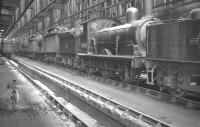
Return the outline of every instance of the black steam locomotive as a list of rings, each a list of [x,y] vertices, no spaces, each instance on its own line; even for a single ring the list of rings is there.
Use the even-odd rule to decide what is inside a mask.
[[[87,73],[93,73],[100,72],[103,77],[109,77],[118,76],[118,79],[127,83],[138,79],[142,74],[146,74],[147,84],[152,85],[156,84],[160,86],[161,90],[166,88],[174,95],[178,97],[182,96],[186,93],[200,93],[200,26],[200,16],[200,9],[194,9],[190,14],[191,19],[183,19],[167,22],[163,22],[151,15],[151,6],[151,1],[145,1],[145,14],[141,19],[137,19],[138,11],[136,8],[129,8],[127,11],[126,20],[126,24],[112,27],[111,23],[107,28],[98,30],[98,27],[101,27],[104,22],[99,23],[95,20],[85,23],[84,27],[87,31],[88,35],[85,35],[86,40],[82,39],[81,41],[81,45],[86,45],[81,47],[82,52],[78,54],[81,60],[81,66],[89,72]],[[112,24],[118,24],[114,20]]]
[[[190,19],[185,19],[175,20],[168,22],[163,22],[152,16],[152,0],[146,0],[144,3],[144,16],[138,20],[139,11],[135,8],[128,8],[126,16],[126,23],[121,26],[119,21],[112,19],[104,18],[94,19],[82,24],[83,28],[83,31],[80,30],[79,36],[76,35],[76,29],[68,30],[64,33],[59,33],[54,31],[44,36],[43,35],[42,44],[38,42],[38,50],[31,48],[31,51],[38,51],[35,56],[44,61],[44,62],[55,63],[65,66],[75,67],[81,71],[85,71],[90,74],[97,73],[106,78],[114,78],[119,80],[126,84],[137,81],[143,76],[145,76],[148,85],[158,85],[162,89],[167,88],[174,96],[182,96],[186,93],[200,93],[200,16],[200,9],[194,9],[191,13]]]

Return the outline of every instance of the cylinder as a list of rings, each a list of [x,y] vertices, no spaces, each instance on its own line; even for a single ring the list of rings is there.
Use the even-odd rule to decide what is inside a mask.
[[[139,12],[137,8],[131,7],[132,8],[128,8],[126,12],[126,23],[131,23],[133,21],[139,20],[138,19]]]
[[[144,17],[152,16],[152,12],[153,0],[143,0],[143,3],[144,7],[143,5],[144,11]]]

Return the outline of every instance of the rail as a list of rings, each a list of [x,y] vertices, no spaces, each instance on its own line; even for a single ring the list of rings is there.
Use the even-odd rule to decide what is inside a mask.
[[[44,85],[40,83],[36,82],[38,81],[33,79],[32,78],[20,69],[14,64],[12,62],[8,61],[12,66],[13,66],[23,75],[35,86],[38,88],[39,88],[40,91],[44,93],[47,97],[48,98],[61,110],[61,112],[67,115],[69,119],[76,123],[77,126],[80,127],[78,126],[85,127],[100,127],[96,121],[93,121],[92,124],[90,120],[88,123],[88,119],[84,120],[83,120],[77,116],[75,115],[77,114],[69,110],[73,109],[70,107],[74,107],[69,103],[67,103],[68,106],[69,104],[69,109],[67,105],[66,107],[66,101],[65,102],[62,98],[55,96],[53,92]],[[77,108],[76,110],[78,110]]]
[[[78,91],[76,92],[84,96],[88,99],[93,100],[97,100],[104,104],[105,105],[114,107],[115,110],[116,108],[120,111],[118,112],[122,112],[123,115],[133,118],[137,120],[139,120],[149,124],[155,127],[159,126],[160,127],[173,127],[173,126],[156,118],[154,118],[150,116],[147,114],[141,112],[134,109],[128,108],[125,106],[116,102],[116,101],[110,99],[102,96],[95,92],[89,90],[85,88],[79,86],[70,82],[65,80],[64,78],[56,76],[56,75],[50,73],[39,68],[24,62],[22,60],[15,58],[15,60],[22,64],[24,64],[23,65],[38,71],[41,73],[41,72],[45,75],[55,79],[55,81],[59,83],[59,84],[63,84],[73,91]]]

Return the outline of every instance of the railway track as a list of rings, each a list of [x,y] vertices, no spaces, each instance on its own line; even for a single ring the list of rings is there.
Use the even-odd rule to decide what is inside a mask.
[[[198,101],[196,101],[200,98],[196,98],[194,99],[190,97],[191,98],[179,98],[171,95],[165,92],[160,92],[160,91],[148,88],[138,85],[131,84],[127,84],[128,87],[126,87],[128,90],[141,94],[145,95],[149,97],[151,97],[165,101],[169,103],[178,104],[178,105],[186,107],[186,108],[197,109],[199,110],[200,108],[200,100]],[[73,71],[73,72],[81,75],[84,76],[92,78],[97,81],[111,84],[115,86],[123,87],[123,83],[122,82],[111,79],[106,79],[101,76],[96,75],[92,75],[82,72],[80,72],[76,70],[69,70],[70,72]],[[59,69],[64,70],[61,66],[61,69],[59,66]]]
[[[67,119],[72,121],[76,124],[73,124],[77,127],[101,127],[100,125],[96,124],[96,121],[93,122],[95,122],[95,126],[90,120],[90,122],[86,122],[82,120],[78,117],[77,118],[76,113],[73,113],[72,110],[73,105],[72,105],[64,100],[62,97],[58,97],[49,89],[39,81],[32,78],[22,70],[15,65],[16,64],[12,62],[9,60],[5,60],[7,61],[15,68],[24,76],[36,87],[55,105],[54,108],[55,109],[54,111],[64,120],[65,120]],[[70,107],[71,108],[67,108],[66,104]],[[91,124],[88,124],[89,123]]]
[[[188,108],[196,109],[200,109],[200,103],[199,101],[195,101],[197,100],[196,97],[194,101],[194,99],[190,98],[192,99],[186,98],[179,98],[166,93],[151,89],[147,88],[132,84],[128,84],[127,90],[128,89],[137,93],[145,95],[150,97],[154,97],[154,98],[169,102],[169,103],[178,104],[181,106],[184,106]],[[95,80],[102,82],[110,83],[116,86],[118,86],[123,87],[122,82],[121,82],[114,80],[110,79],[106,79],[100,76],[93,75],[91,76],[89,77],[91,77]],[[85,76],[89,76],[88,74],[82,74]]]
[[[154,127],[172,127],[174,126],[168,123],[152,117],[147,114],[141,112],[136,110],[137,109],[131,109],[127,107],[122,104],[120,104],[115,101],[98,94],[85,88],[81,87],[66,80],[62,78],[52,74],[37,67],[33,66],[18,59],[14,59],[17,61],[22,65],[32,69],[41,75],[45,76],[49,79],[51,79],[55,82],[61,85],[62,85],[68,89],[75,92],[80,95],[80,97],[90,104],[90,105],[97,106],[102,106],[107,109],[111,113],[115,112],[120,115],[126,119],[136,122],[139,126],[141,122],[145,124],[146,125]],[[97,76],[95,79],[99,79]],[[106,114],[109,115],[111,114]],[[100,79],[102,79],[101,77]],[[109,81],[111,81],[110,79]]]
[[[177,104],[181,106],[184,106],[188,108],[196,109],[200,109],[200,97],[189,96],[181,97],[176,97],[172,95],[165,91],[166,92],[162,92],[160,91],[156,88],[148,88],[144,86],[150,86],[143,82],[141,82],[137,85],[134,84],[136,83],[126,84],[126,88],[134,92],[141,94],[158,99],[169,102],[170,103]],[[83,76],[90,77],[97,81],[107,83],[109,83],[116,86],[123,87],[124,87],[123,83],[119,81],[112,79],[107,78],[107,79],[101,76],[97,75],[92,75],[82,72],[80,72],[76,70],[71,70],[74,72],[82,75]]]

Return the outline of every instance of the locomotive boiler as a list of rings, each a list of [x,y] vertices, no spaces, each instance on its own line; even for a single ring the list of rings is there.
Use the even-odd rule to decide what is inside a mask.
[[[162,22],[158,19],[157,19],[150,15],[150,13],[149,13],[151,9],[147,9],[146,12],[147,12],[145,16],[138,20],[138,15],[139,13],[137,9],[132,7],[127,10],[126,17],[126,24],[100,30],[94,34],[95,45],[97,49],[96,53],[101,55],[102,51],[100,50],[104,50],[106,49],[112,55],[130,55],[136,57],[146,57],[146,27],[150,24],[157,24]],[[149,8],[149,7],[150,6],[146,7]]]

